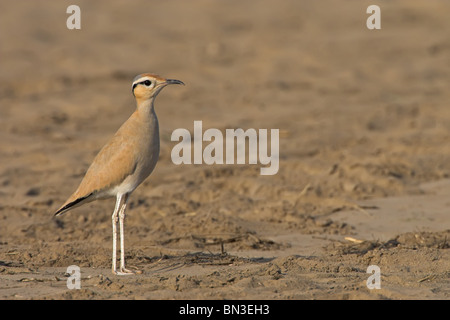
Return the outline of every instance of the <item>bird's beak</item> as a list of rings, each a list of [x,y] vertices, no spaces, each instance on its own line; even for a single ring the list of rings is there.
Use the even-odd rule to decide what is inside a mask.
[[[173,79],[167,79],[165,82],[165,84],[169,85],[170,84],[174,84],[185,85],[182,81]]]

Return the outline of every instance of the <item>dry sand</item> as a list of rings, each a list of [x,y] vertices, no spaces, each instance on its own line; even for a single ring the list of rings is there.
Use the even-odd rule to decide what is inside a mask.
[[[1,1],[0,21],[0,299],[450,299],[450,89],[450,3],[443,1],[398,1],[381,3],[382,29],[370,31],[366,27],[368,1],[78,1],[82,14],[82,30],[67,30],[66,25],[68,1]],[[131,196],[125,231],[127,263],[144,273],[129,277],[114,276],[110,272],[112,199],[83,206],[55,220],[51,215],[76,188],[93,157],[135,109],[130,84],[135,74],[151,72],[185,81],[186,87],[167,87],[157,99],[156,108],[160,123],[162,144],[160,160],[153,174]],[[280,170],[275,176],[260,176],[260,165],[173,165],[169,154],[176,143],[169,138],[175,128],[193,129],[194,120],[203,120],[203,128],[257,128],[280,128]],[[70,264],[81,267],[81,290],[67,290],[66,269]],[[378,265],[381,271],[381,290],[366,288],[368,265]]]

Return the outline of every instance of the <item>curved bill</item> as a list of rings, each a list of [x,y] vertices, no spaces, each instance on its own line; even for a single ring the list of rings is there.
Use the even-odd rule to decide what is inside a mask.
[[[173,79],[168,79],[164,82],[167,84],[176,84],[185,85],[182,81]]]

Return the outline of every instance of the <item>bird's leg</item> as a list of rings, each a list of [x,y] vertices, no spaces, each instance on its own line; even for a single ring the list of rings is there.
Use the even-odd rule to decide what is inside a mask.
[[[118,215],[120,207],[122,200],[122,196],[118,195],[116,199],[116,202],[114,211],[112,215],[112,222],[113,240],[113,244],[112,265],[112,272],[117,275],[116,260],[117,235],[117,231]]]
[[[124,194],[124,200],[119,212],[119,216],[120,236],[121,258],[120,269],[120,273],[121,275],[134,274],[134,272],[125,268],[125,260],[124,239],[124,226],[125,212],[128,198],[128,194]]]

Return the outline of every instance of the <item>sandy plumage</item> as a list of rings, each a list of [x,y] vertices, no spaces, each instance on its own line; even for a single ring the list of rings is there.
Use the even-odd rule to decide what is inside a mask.
[[[112,270],[114,274],[124,275],[134,273],[125,268],[124,247],[124,221],[127,202],[129,196],[151,173],[155,167],[158,160],[160,147],[159,134],[159,126],[154,107],[154,101],[159,92],[166,86],[170,84],[183,84],[180,80],[166,79],[147,73],[135,77],[133,84],[133,94],[136,99],[137,105],[136,111],[132,115],[119,129],[110,141],[103,147],[95,158],[77,189],[61,207],[55,212],[56,217],[72,209],[97,199],[116,197],[116,205],[112,216],[113,226],[113,253]],[[116,253],[117,223],[119,223],[120,231],[120,243],[121,259],[120,272],[116,267]]]

